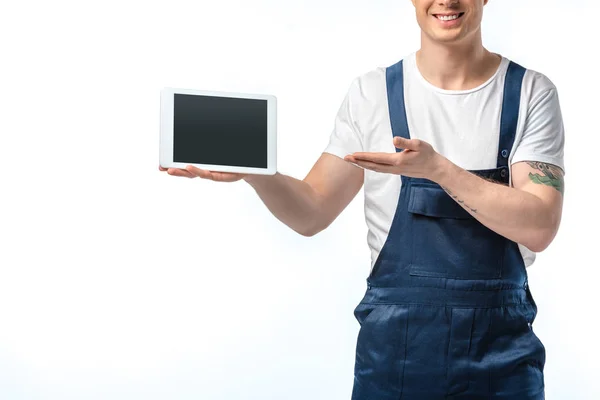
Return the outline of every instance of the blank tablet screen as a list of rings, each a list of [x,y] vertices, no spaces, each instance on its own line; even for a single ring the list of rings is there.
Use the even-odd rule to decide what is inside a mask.
[[[174,162],[263,168],[267,168],[267,100],[218,97],[199,95],[178,94],[174,93],[173,159]]]

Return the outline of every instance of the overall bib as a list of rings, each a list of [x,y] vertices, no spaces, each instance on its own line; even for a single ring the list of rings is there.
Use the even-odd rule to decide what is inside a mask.
[[[446,193],[438,184],[426,179],[401,176],[402,184],[397,207],[387,239],[367,279],[367,291],[353,313],[361,326],[357,341],[352,400],[377,400],[500,399],[523,400],[544,398],[543,370],[545,362],[545,348],[530,327],[538,311],[527,284],[527,274],[518,244],[494,232],[479,222]],[[497,165],[495,169],[469,171],[479,176],[505,184],[509,183],[508,159],[515,137],[524,68],[511,61],[506,74],[501,120]],[[403,66],[402,61],[386,69],[388,100],[393,135],[410,139],[404,102]]]

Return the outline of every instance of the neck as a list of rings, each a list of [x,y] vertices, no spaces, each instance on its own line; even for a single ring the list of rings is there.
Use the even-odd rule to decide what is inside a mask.
[[[454,44],[440,43],[432,40],[422,33],[421,49],[417,51],[416,58],[418,68],[422,76],[433,85],[446,90],[467,90],[478,86],[483,83],[494,74],[502,58],[490,52],[483,47],[480,33],[468,42]]]

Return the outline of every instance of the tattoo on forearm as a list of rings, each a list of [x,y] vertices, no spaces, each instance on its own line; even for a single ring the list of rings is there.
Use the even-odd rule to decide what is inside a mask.
[[[529,173],[529,177],[531,181],[537,184],[541,184],[553,187],[557,190],[564,195],[564,175],[561,169],[551,164],[540,162],[535,162],[527,161],[527,164],[531,167],[537,170],[541,171],[542,174],[536,173]]]
[[[467,205],[463,200],[459,199],[458,200],[458,196],[454,195],[448,188],[441,186],[450,196],[462,206],[466,209],[467,209],[473,213],[477,213],[477,210]]]

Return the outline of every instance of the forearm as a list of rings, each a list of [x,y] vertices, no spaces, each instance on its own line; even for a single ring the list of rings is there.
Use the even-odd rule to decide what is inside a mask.
[[[319,206],[318,195],[308,183],[280,173],[273,175],[248,175],[243,179],[253,187],[260,198],[275,217],[295,231],[305,236],[311,235],[319,218]]]
[[[534,251],[540,251],[544,249],[552,238],[554,234],[555,221],[551,218],[546,206],[542,200],[533,194],[494,182],[489,181],[461,168],[444,158],[441,162],[440,172],[433,178],[448,194],[481,223],[497,233]]]

